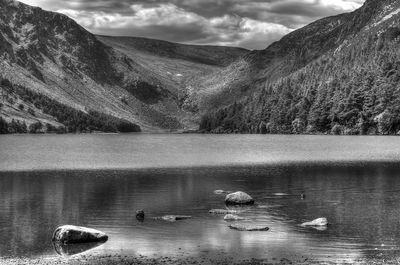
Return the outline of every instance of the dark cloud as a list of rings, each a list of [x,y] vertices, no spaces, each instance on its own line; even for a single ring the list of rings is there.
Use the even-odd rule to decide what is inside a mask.
[[[61,12],[71,17],[90,31],[94,33],[109,35],[141,36],[178,42],[198,44],[230,45],[243,47],[251,49],[262,49],[291,31],[322,17],[350,11],[360,6],[364,0],[227,0],[101,0],[97,1],[89,0],[21,0],[25,3],[38,6],[48,10]]]

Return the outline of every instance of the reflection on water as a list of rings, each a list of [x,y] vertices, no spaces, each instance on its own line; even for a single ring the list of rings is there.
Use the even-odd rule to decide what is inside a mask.
[[[324,260],[330,256],[351,260],[363,257],[389,257],[400,253],[400,179],[398,175],[400,165],[393,163],[370,163],[364,164],[331,165],[301,164],[248,167],[233,167],[112,171],[55,171],[33,172],[0,172],[0,238],[9,244],[0,244],[0,256],[19,256],[56,255],[51,240],[54,229],[60,225],[69,224],[91,227],[106,232],[109,236],[109,241],[88,251],[94,255],[114,252],[138,255],[154,255],[211,256],[226,255],[236,258],[307,257]],[[266,225],[271,229],[267,232],[243,232],[231,230],[222,215],[209,215],[209,209],[224,208],[224,195],[213,194],[215,189],[247,191],[257,202],[255,206],[243,208],[238,215],[246,218],[243,222],[258,225]],[[327,217],[330,224],[326,230],[301,227],[300,224],[319,217]],[[150,218],[169,214],[189,215],[193,218],[170,223]],[[85,249],[70,249],[56,248],[59,252],[69,256]],[[135,219],[137,209],[144,209],[146,217],[143,223]],[[303,201],[300,195],[304,191],[307,197]]]
[[[77,244],[65,244],[60,242],[54,241],[56,242],[53,242],[54,249],[58,255],[63,256],[67,256],[65,257],[72,256],[78,254],[80,254],[104,244],[104,242],[83,243]]]

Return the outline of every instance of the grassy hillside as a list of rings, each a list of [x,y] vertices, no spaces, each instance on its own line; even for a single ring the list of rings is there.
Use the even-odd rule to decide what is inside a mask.
[[[143,38],[127,37],[115,37],[97,36],[98,39],[107,45],[122,53],[137,63],[143,70],[141,76],[150,76],[154,79],[159,81],[161,86],[166,89],[175,97],[185,117],[180,117],[192,120],[193,128],[198,127],[198,117],[199,111],[202,105],[198,100],[200,95],[207,93],[205,89],[199,85],[199,80],[206,79],[212,75],[217,75],[219,79],[223,77],[219,73],[248,53],[246,49],[229,47],[205,46],[187,45],[172,43],[164,41]]]
[[[0,109],[3,114],[0,118],[0,133],[55,133],[74,133],[100,131],[103,132],[140,132],[141,130],[139,126],[128,121],[120,119],[93,110],[81,111],[62,104],[43,95],[39,94],[19,85],[13,85],[8,79],[0,79],[0,89],[2,101]]]
[[[119,38],[97,37],[88,32],[71,19],[64,15],[46,11],[11,0],[2,0],[0,6],[0,74],[14,85],[24,87],[34,92],[78,111],[84,112],[88,109],[139,125],[143,131],[173,131],[198,128],[198,111],[187,103],[188,94],[197,89],[191,85],[192,79],[209,74],[225,66],[247,52],[243,49],[218,47],[181,45],[155,40],[132,38]],[[20,112],[7,107],[1,109],[0,116],[17,119],[28,123],[32,121],[32,117],[24,112]],[[41,121],[56,125],[61,125],[52,117],[43,114]]]

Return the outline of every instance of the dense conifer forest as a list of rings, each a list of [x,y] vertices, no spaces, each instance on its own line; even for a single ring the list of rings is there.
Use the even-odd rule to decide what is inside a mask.
[[[260,89],[250,97],[236,102],[230,106],[208,113],[203,116],[200,127],[202,132],[223,133],[275,133],[298,134],[302,133],[317,134],[335,134],[358,135],[372,134],[385,135],[399,134],[400,128],[400,52],[398,48],[400,44],[400,27],[391,27],[378,34],[362,35],[332,52],[319,58],[298,71],[288,76],[271,83],[266,82],[264,88]]]

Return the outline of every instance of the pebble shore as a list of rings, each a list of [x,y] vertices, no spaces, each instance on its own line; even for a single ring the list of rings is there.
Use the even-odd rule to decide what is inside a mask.
[[[292,260],[283,258],[279,259],[274,258],[268,259],[255,259],[236,261],[229,257],[216,259],[204,257],[199,258],[165,257],[160,257],[154,258],[142,256],[122,256],[117,254],[115,255],[93,256],[89,255],[85,255],[67,258],[63,257],[47,258],[0,258],[0,264],[3,265],[162,265],[226,265],[230,264],[239,265],[276,265],[280,264],[284,265],[288,264],[310,265],[319,264],[333,265],[336,264],[366,264],[371,265],[390,264],[399,264],[399,260],[386,260],[382,259],[370,260],[347,261],[343,260],[329,261],[323,261],[311,260],[307,258],[296,259]]]

